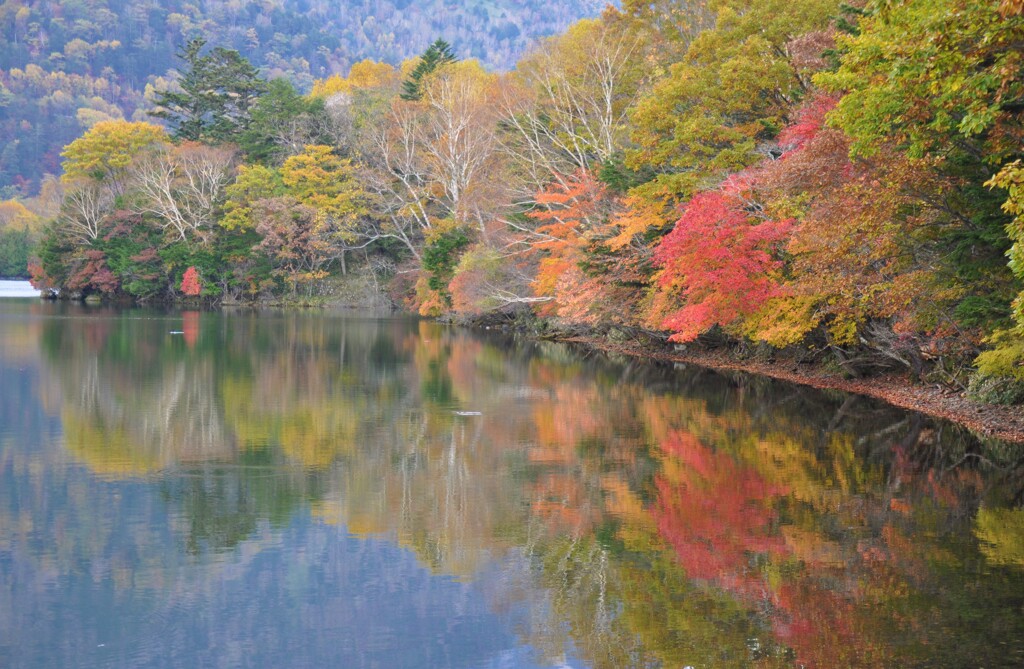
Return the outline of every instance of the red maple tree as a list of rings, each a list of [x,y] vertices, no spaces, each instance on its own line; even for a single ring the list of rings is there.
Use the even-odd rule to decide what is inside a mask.
[[[202,289],[198,272],[194,266],[190,266],[184,273],[180,289],[185,296],[200,296]]]
[[[774,257],[774,251],[792,230],[794,221],[756,221],[743,207],[743,202],[732,193],[719,190],[700,193],[690,201],[676,225],[655,250],[653,261],[662,268],[657,278],[658,291],[655,296],[655,313],[659,326],[673,331],[672,341],[689,342],[716,324],[726,327],[761,308],[768,300],[780,294],[781,286],[775,275],[782,263]]]

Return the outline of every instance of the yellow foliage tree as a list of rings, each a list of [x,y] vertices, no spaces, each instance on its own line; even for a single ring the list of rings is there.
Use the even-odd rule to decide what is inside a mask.
[[[257,223],[256,230],[264,237],[261,247],[270,254],[277,266],[277,272],[296,291],[301,284],[312,294],[316,284],[328,275],[327,266],[337,258],[345,272],[345,252],[356,237],[358,223],[367,210],[364,192],[356,179],[351,162],[334,154],[331,147],[323,145],[307,145],[303,152],[286,160],[279,173],[284,193],[279,197],[265,197],[255,202]]]
[[[256,164],[258,165],[240,165],[235,182],[226,188],[227,199],[224,206],[225,214],[219,221],[219,225],[228,230],[251,230],[257,225],[253,215],[253,204],[259,200],[284,195],[284,187],[279,170]]]
[[[62,153],[64,174],[62,179],[67,183],[85,179],[105,183],[118,195],[123,194],[127,185],[129,166],[142,151],[154,145],[166,143],[170,140],[162,128],[152,123],[111,120],[96,123],[79,138],[67,146]]]
[[[40,222],[39,217],[28,209],[20,202],[13,199],[0,202],[0,232],[7,229],[16,230],[20,230],[29,229],[34,231],[38,226]]]
[[[371,59],[366,59],[352,65],[347,77],[333,75],[325,79],[315,81],[310,96],[314,98],[327,98],[337,94],[347,94],[356,89],[378,88],[397,83],[399,79],[399,74],[394,67],[389,64],[375,61]]]
[[[339,158],[328,145],[307,145],[302,153],[287,159],[281,169],[281,178],[289,194],[301,203],[315,209],[321,222],[346,239],[350,238],[360,215],[365,212],[364,194],[356,179],[350,160]]]

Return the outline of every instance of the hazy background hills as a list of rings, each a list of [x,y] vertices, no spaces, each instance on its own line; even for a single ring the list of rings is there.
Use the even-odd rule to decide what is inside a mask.
[[[0,7],[0,199],[36,193],[45,174],[59,174],[60,149],[96,121],[111,118],[144,118],[146,86],[159,82],[176,63],[174,53],[189,37],[204,36],[210,44],[239,50],[269,78],[286,75],[302,90],[307,90],[315,79],[346,72],[353,62],[367,58],[396,63],[422,52],[438,36],[450,41],[460,57],[476,57],[491,69],[509,69],[536,38],[559,32],[578,19],[599,14],[606,0],[461,0],[333,0],[201,0],[195,3],[182,0],[6,0]]]

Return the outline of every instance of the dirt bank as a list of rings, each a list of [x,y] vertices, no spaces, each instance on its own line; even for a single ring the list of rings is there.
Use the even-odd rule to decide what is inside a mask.
[[[960,423],[982,436],[1024,444],[1024,407],[984,404],[968,399],[956,390],[944,386],[919,384],[904,376],[893,374],[882,375],[864,379],[848,379],[813,365],[799,365],[791,361],[764,362],[739,359],[725,351],[665,352],[648,349],[636,344],[611,342],[601,337],[559,337],[558,340],[583,344],[599,350],[659,360],[697,365],[713,369],[749,372],[823,389],[835,389],[878,398],[896,406]]]

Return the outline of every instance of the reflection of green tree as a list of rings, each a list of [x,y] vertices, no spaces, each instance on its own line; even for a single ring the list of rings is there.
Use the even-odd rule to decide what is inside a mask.
[[[769,622],[724,593],[700,588],[690,581],[668,551],[641,552],[624,551],[614,555],[591,539],[566,537],[536,546],[542,572],[541,583],[552,592],[552,625],[543,629],[541,639],[530,639],[541,647],[558,648],[568,637],[594,669],[614,669],[622,667],[683,666],[706,667],[791,667],[793,659],[786,649],[772,641]]]
[[[173,507],[179,509],[187,524],[185,549],[192,554],[230,549],[255,534],[261,521],[267,521],[273,528],[286,526],[297,509],[310,500],[318,499],[326,488],[321,476],[291,471],[267,457],[267,451],[249,451],[232,466],[210,466],[185,470],[163,485],[162,496]]]
[[[439,405],[450,405],[453,398],[451,379],[445,372],[443,368],[444,360],[431,360],[428,365],[427,372],[422,382],[422,392],[425,399]]]

